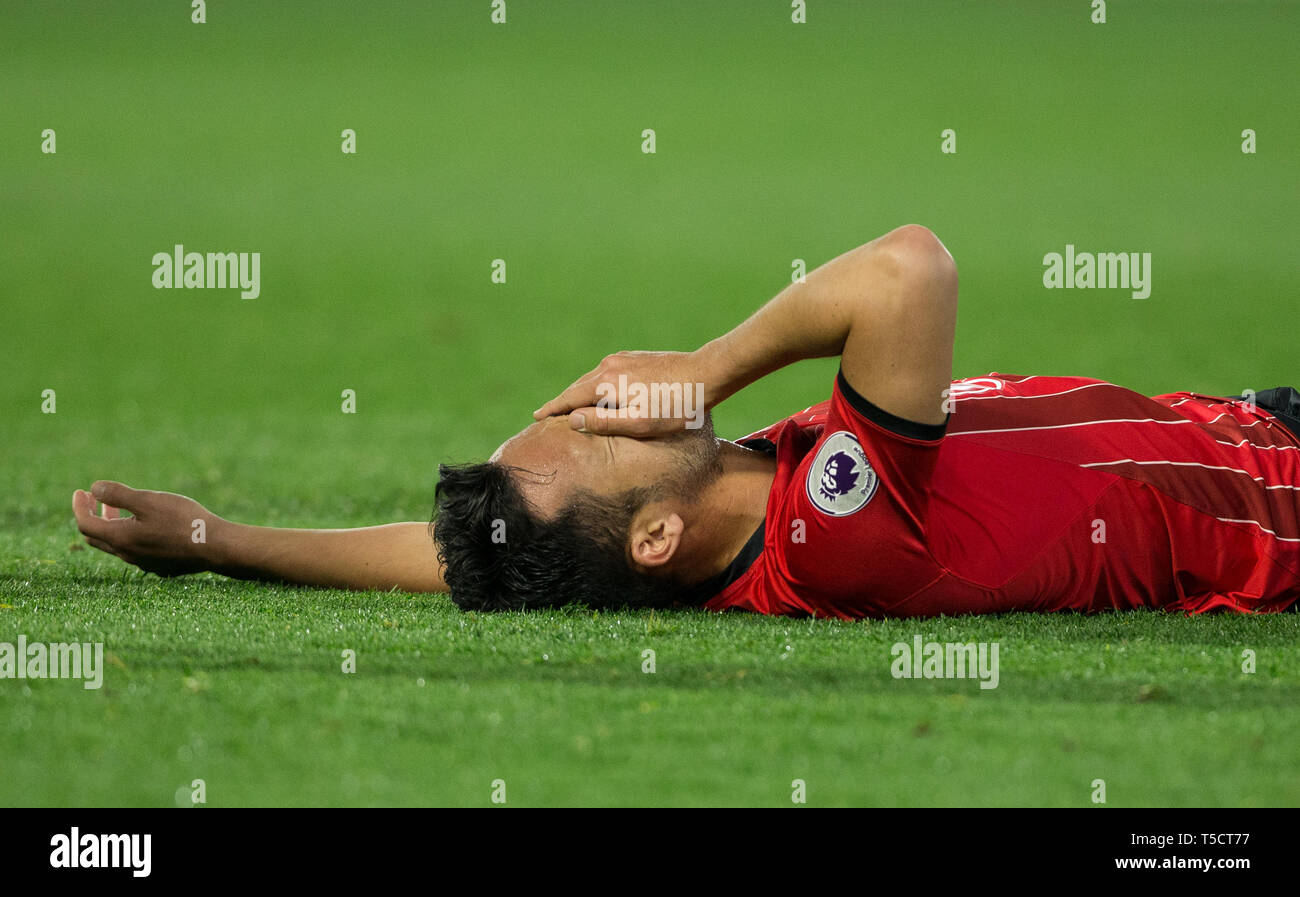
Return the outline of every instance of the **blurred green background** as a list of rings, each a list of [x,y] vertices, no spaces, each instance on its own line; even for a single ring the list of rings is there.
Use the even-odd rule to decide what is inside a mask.
[[[694,347],[729,328],[789,282],[792,258],[815,265],[907,221],[931,226],[955,255],[962,279],[955,376],[1002,372],[1095,375],[1150,393],[1187,389],[1222,393],[1300,383],[1296,321],[1300,119],[1296,114],[1298,3],[1111,2],[1104,25],[1091,24],[1089,3],[863,3],[809,0],[806,24],[792,24],[788,2],[509,2],[506,25],[490,24],[490,3],[209,2],[206,25],[192,24],[187,2],[5,3],[0,9],[0,358],[0,603],[0,637],[112,633],[129,668],[134,625],[206,613],[187,603],[187,589],[242,600],[258,594],[208,576],[172,584],[123,576],[118,562],[74,546],[70,493],[100,477],[190,494],[222,515],[247,522],[332,527],[428,517],[438,461],[480,459],[527,422],[530,411],[612,350]],[[4,802],[151,801],[126,771],[146,755],[118,749],[122,776],[87,792],[73,770],[87,744],[106,750],[114,730],[51,682],[31,688],[76,733],[24,767],[28,787],[0,778]],[[835,363],[823,360],[785,370],[730,400],[715,413],[718,433],[736,437],[828,396]],[[260,251],[261,297],[242,301],[236,291],[153,289],[151,257],[179,242],[192,251]],[[1153,292],[1043,289],[1042,256],[1069,243],[1082,250],[1151,252]],[[580,792],[590,801],[760,800],[755,791],[675,791],[650,781],[642,790]],[[243,651],[238,613],[215,600],[207,664]],[[165,626],[136,655],[156,656],[158,683],[192,676],[196,656],[158,650]],[[376,596],[417,619],[463,620],[444,599]],[[914,802],[998,801],[971,780],[911,796]],[[322,787],[308,801],[390,801],[394,794]],[[361,598],[289,590],[321,615]],[[1005,802],[1069,802],[1068,791],[1025,787]],[[162,691],[127,716],[144,728],[171,704]],[[0,737],[15,751],[41,732],[40,714]],[[574,718],[602,713],[610,696],[595,688]],[[1053,707],[1065,726],[1085,719],[1066,702]],[[340,413],[341,390],[356,390],[358,414]],[[57,415],[40,413],[43,389],[57,390]],[[508,283],[490,282],[492,259],[506,259]],[[357,131],[357,154],[340,152],[342,129]],[[57,154],[40,153],[44,128],[57,131]],[[642,129],[656,129],[657,153],[641,153]],[[957,131],[957,154],[939,152],[945,128]],[[1258,153],[1241,153],[1244,128],[1257,131]],[[844,802],[884,799],[879,792],[848,790]],[[1266,777],[1254,780],[1251,801],[1272,795]],[[290,636],[261,650],[298,653]],[[15,683],[0,681],[0,699],[17,700]],[[603,645],[603,624],[584,636]]]

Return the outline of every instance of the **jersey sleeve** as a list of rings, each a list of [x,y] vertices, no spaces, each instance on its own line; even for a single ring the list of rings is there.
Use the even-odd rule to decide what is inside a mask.
[[[825,447],[836,433],[850,433],[861,447],[879,489],[883,490],[897,510],[921,525],[925,519],[932,477],[947,424],[923,424],[898,417],[878,407],[856,391],[840,371],[837,375],[822,443],[818,450],[818,456],[826,454]],[[825,485],[831,485],[835,471]],[[813,468],[819,467],[815,457]]]
[[[926,532],[930,487],[947,424],[928,425],[902,419],[874,405],[850,385],[842,373],[837,376],[823,431],[786,484],[776,515],[770,519],[773,571],[789,588],[782,593],[789,610],[841,617],[877,616],[944,573],[928,551]]]

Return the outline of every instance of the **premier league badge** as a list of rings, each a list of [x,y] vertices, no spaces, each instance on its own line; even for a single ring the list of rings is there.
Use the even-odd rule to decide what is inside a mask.
[[[806,484],[808,497],[819,510],[829,515],[840,517],[850,515],[864,507],[872,498],[878,486],[879,479],[855,435],[848,431],[837,431],[823,442],[808,471]]]

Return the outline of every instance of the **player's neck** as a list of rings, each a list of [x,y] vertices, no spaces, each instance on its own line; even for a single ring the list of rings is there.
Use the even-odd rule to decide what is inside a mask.
[[[776,459],[766,454],[748,449],[722,440],[720,457],[722,472],[701,497],[688,524],[675,572],[681,578],[691,582],[701,582],[719,574],[735,559],[764,520],[768,498],[776,470]]]

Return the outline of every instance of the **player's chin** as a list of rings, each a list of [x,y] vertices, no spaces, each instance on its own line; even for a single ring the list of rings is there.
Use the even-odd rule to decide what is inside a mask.
[[[666,438],[677,441],[688,442],[692,440],[714,440],[715,436],[711,412],[704,412],[698,416],[686,418],[683,425],[674,429]]]

